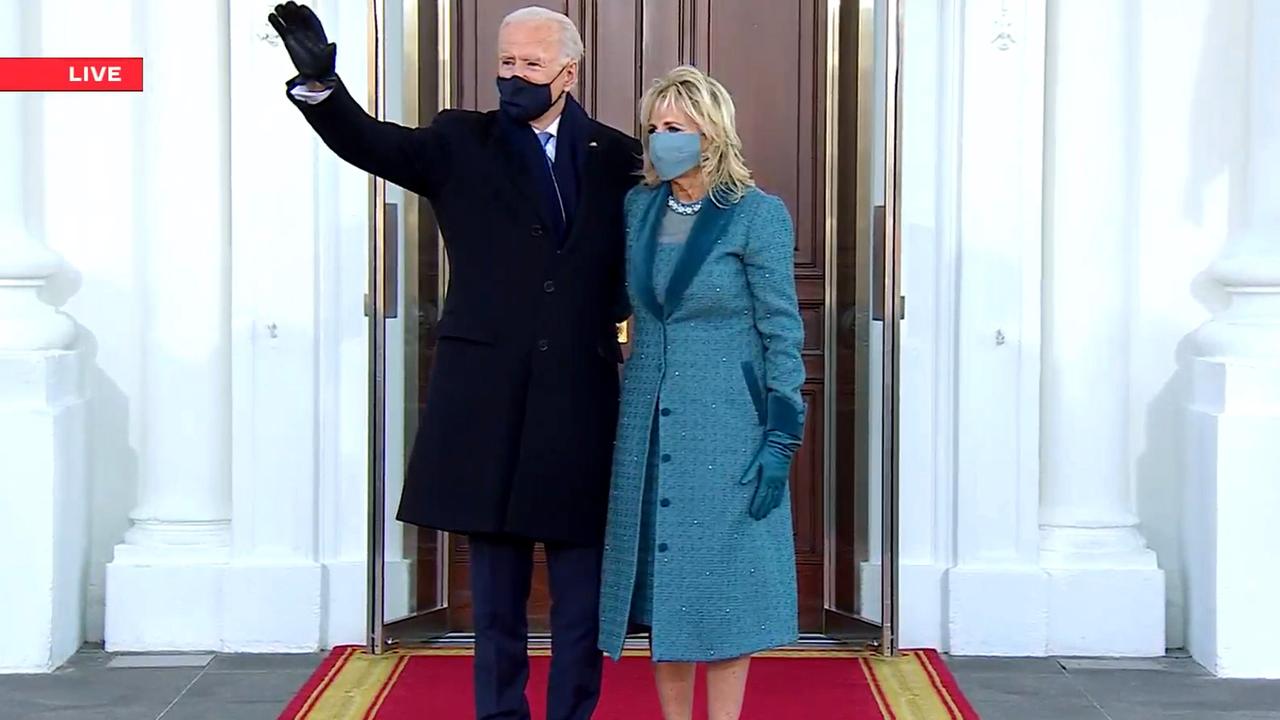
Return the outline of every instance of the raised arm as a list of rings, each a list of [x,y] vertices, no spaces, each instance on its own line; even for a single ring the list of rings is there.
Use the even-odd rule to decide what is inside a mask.
[[[291,81],[289,96],[324,143],[343,160],[367,172],[432,200],[447,180],[451,161],[447,132],[449,111],[439,114],[430,126],[411,128],[373,118],[352,97],[340,79],[335,79],[330,91],[316,103],[309,102],[308,93],[297,93],[298,81]]]

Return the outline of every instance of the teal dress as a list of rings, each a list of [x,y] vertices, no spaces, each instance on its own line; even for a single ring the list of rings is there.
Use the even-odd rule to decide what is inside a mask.
[[[655,547],[655,522],[658,505],[658,485],[655,479],[660,462],[659,439],[657,435],[658,422],[653,422],[646,469],[642,502],[636,578],[630,623],[648,628],[652,626],[652,613]],[[653,275],[655,295],[663,301],[669,280],[697,216],[680,214],[668,209],[663,217],[658,230]]]
[[[628,631],[638,625],[649,626],[654,661],[716,662],[795,642],[798,636],[795,559],[790,497],[761,521],[748,515],[755,484],[739,483],[769,429],[804,437],[803,366],[801,355],[804,333],[797,304],[794,271],[795,239],[790,215],[780,199],[753,188],[736,202],[705,203],[683,234],[667,210],[668,185],[634,188],[626,199],[628,292],[634,309],[632,348],[625,366],[613,466],[601,585],[599,647],[618,659]]]

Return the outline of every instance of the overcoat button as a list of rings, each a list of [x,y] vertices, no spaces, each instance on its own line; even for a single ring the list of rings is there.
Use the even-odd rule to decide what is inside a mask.
[[[669,507],[671,503],[671,502],[668,498],[665,498],[661,499],[660,504],[663,507]]]
[[[549,293],[553,293],[555,290],[555,283],[550,280],[545,281],[543,286],[544,292]]]
[[[661,416],[665,417],[670,416],[672,412],[670,408],[662,408],[660,412]]]
[[[531,229],[531,234],[535,237],[539,237],[543,235],[544,231],[543,227],[539,224],[534,224]]]
[[[549,349],[549,341],[545,339],[540,339],[537,344],[539,351],[545,351]]]
[[[670,462],[672,458],[670,454],[668,454],[664,453],[661,457],[662,462]]]
[[[660,543],[658,546],[658,551],[661,552],[667,552],[668,548],[668,544],[664,542],[665,543]]]

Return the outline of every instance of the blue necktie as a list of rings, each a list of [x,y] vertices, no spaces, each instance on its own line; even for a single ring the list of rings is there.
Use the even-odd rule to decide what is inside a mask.
[[[548,132],[544,131],[536,133],[539,139],[545,154],[547,156],[549,163],[554,164],[556,145],[556,136]]]
[[[554,162],[555,144],[556,136],[546,131],[536,133],[540,141],[547,161],[548,169],[558,200],[562,222],[567,222],[567,217],[562,196],[555,173]]]

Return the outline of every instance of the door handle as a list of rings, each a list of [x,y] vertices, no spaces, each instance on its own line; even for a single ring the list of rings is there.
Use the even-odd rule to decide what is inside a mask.
[[[398,207],[396,203],[384,203],[383,208],[384,255],[383,260],[384,286],[386,294],[384,298],[385,319],[398,318],[399,297],[398,288]],[[370,292],[366,292],[363,299],[364,315],[368,317],[374,315]]]
[[[885,321],[885,255],[887,242],[885,220],[886,207],[882,205],[874,205],[873,210],[871,237],[872,243],[871,254],[871,286],[872,290],[871,305],[871,315],[873,321]]]
[[[398,221],[398,207],[396,203],[388,202],[383,205],[384,221],[384,266],[386,295],[384,299],[385,317],[389,319],[398,317],[399,300],[398,279],[399,230]]]

